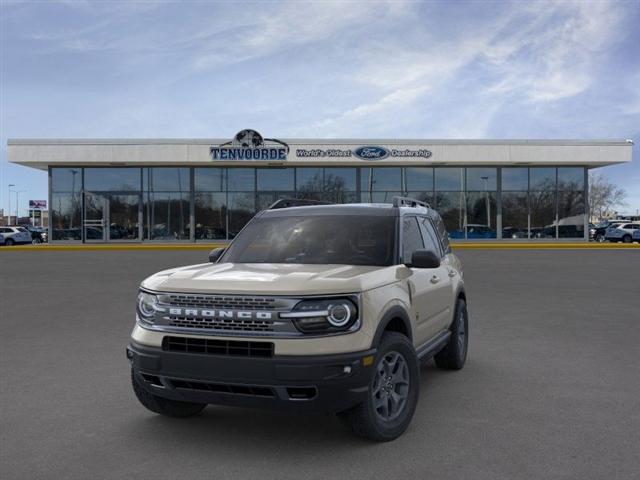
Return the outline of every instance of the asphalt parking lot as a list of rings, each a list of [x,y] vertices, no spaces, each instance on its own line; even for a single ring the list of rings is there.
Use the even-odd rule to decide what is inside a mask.
[[[147,275],[164,268],[207,260],[205,251],[28,251],[0,252],[0,479],[198,478],[439,479],[522,479],[526,478],[637,479],[640,468],[640,250],[601,251],[589,250],[506,251],[468,250],[458,252],[464,263],[471,317],[470,350],[467,366],[460,372],[441,372],[430,362],[422,367],[421,397],[413,422],[406,434],[392,443],[376,444],[356,439],[331,416],[307,416],[209,406],[200,417],[182,420],[159,417],[139,406],[131,390],[125,348],[132,325],[137,284]]]

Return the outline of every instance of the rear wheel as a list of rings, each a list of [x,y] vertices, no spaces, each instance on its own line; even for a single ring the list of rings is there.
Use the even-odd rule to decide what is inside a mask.
[[[8,246],[13,246],[15,243],[16,242],[12,239],[10,238],[5,240],[5,245]]]
[[[622,239],[623,243],[631,243],[632,241],[631,235],[627,235],[629,234],[625,235],[624,236]]]
[[[437,366],[442,369],[457,370],[462,369],[466,361],[468,345],[468,314],[465,300],[461,299],[457,300],[454,320],[450,328],[451,335],[447,346],[437,354],[435,355],[434,359]]]
[[[133,389],[136,396],[142,405],[151,411],[163,415],[173,417],[188,417],[193,416],[201,412],[206,406],[206,404],[176,401],[160,397],[149,392],[141,386],[132,368],[131,377]]]
[[[413,345],[407,337],[399,333],[393,332],[386,332],[383,337],[374,364],[376,368],[371,380],[368,390],[367,400],[353,409],[338,414],[339,419],[357,435],[374,441],[383,442],[394,440],[406,430],[414,414],[419,394],[419,370],[417,357]]]

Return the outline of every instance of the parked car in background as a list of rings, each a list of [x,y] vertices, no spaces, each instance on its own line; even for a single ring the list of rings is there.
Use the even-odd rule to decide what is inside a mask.
[[[37,244],[46,243],[48,240],[48,233],[46,228],[29,225],[23,225],[22,228],[25,228],[31,235],[32,243]]]
[[[497,238],[496,231],[489,227],[485,225],[475,224],[468,224],[466,227],[466,239],[478,239]],[[449,237],[452,239],[465,239],[465,233],[464,229],[461,229],[450,232]]]
[[[595,225],[590,230],[590,239],[600,243],[604,242],[606,235],[606,231],[608,227],[614,227],[621,224],[629,222],[626,220],[608,220]]]
[[[607,228],[605,236],[605,240],[610,241],[616,242],[621,241],[625,243],[631,243],[633,240],[633,234],[640,229],[640,222],[630,222]]]
[[[505,239],[511,238],[513,239],[524,238],[528,238],[528,233],[526,227],[523,229],[516,227],[504,227],[502,230],[502,238]]]
[[[9,246],[21,244],[28,244],[32,242],[31,235],[25,228],[21,227],[11,226],[5,227],[0,227],[0,233],[4,238],[4,245]]]

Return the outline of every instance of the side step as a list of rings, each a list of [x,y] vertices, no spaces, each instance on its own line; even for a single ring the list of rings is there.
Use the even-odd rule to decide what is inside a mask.
[[[416,349],[417,357],[418,355],[419,360],[426,360],[432,357],[445,347],[449,340],[452,333],[448,330],[441,332],[421,346]]]

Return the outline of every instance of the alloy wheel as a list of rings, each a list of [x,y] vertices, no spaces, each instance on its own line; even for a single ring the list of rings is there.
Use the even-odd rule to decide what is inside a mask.
[[[396,419],[404,410],[408,399],[410,383],[409,370],[407,362],[403,355],[395,351],[389,351],[379,361],[374,379],[372,391],[373,401],[373,406],[377,416],[384,421],[390,421]]]

